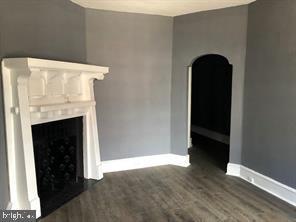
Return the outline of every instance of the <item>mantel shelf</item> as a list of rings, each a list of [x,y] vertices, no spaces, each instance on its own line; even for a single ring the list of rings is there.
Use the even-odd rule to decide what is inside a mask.
[[[85,107],[95,106],[96,104],[96,102],[94,101],[81,101],[77,102],[73,102],[58,104],[39,105],[30,106],[30,111],[31,113],[38,112],[48,112],[52,111],[69,109]]]
[[[85,74],[98,73],[107,74],[109,71],[109,67],[105,67],[86,64],[75,63],[71,62],[58,61],[41,59],[33,58],[10,58],[8,59],[4,59],[5,67],[15,69],[21,69],[42,70],[61,70],[67,72],[82,72]]]

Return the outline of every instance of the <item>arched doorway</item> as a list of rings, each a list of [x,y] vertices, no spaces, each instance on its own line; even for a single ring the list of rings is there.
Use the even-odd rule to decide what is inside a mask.
[[[188,136],[191,142],[191,147],[201,149],[214,160],[220,168],[226,169],[227,164],[229,160],[229,146],[230,130],[231,108],[232,75],[232,66],[227,59],[223,56],[215,54],[209,54],[196,58],[189,69],[189,79],[190,89],[188,99],[188,108],[189,112],[188,119]]]

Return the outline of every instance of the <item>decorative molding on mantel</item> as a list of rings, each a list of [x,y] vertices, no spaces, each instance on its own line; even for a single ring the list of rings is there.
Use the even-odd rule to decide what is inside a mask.
[[[277,181],[271,178],[261,174],[253,170],[241,165],[237,164],[228,163],[227,170],[227,175],[239,177],[248,182],[273,195],[294,206],[296,206],[296,189],[292,188]]]
[[[7,149],[9,184],[11,209],[27,209],[36,210],[37,217],[41,216],[40,205],[40,201],[38,196],[36,178],[31,126],[35,124],[41,124],[47,122],[71,118],[79,116],[83,116],[83,148],[84,174],[85,178],[101,179],[103,176],[101,165],[99,143],[97,128],[96,107],[93,85],[94,80],[103,80],[105,74],[109,73],[109,68],[91,65],[57,61],[31,58],[12,58],[10,59],[3,59],[2,63],[3,87],[5,111]]]
[[[152,167],[166,165],[172,165],[184,167],[188,167],[190,164],[189,159],[189,155],[184,156],[173,154],[159,154],[161,155],[157,155],[145,156],[137,157],[121,159],[102,161],[102,169],[103,173],[106,173],[122,171],[138,169]]]

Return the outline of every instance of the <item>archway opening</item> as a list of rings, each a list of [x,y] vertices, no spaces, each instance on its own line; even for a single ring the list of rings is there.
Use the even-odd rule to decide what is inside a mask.
[[[227,165],[229,161],[230,126],[231,112],[232,71],[232,66],[224,56],[213,54],[209,54],[197,58],[192,64],[191,69],[191,104],[190,133],[192,144],[191,152],[197,153],[198,158],[205,158],[218,167],[226,171]]]

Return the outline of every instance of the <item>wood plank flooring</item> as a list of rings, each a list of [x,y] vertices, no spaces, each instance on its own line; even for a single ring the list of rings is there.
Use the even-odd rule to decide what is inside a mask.
[[[261,222],[265,221],[270,222],[296,222],[296,208],[238,178],[225,175],[225,172],[216,166],[202,149],[193,149],[191,152],[191,166],[187,168],[172,166],[164,166],[128,171],[105,174],[104,179],[97,183],[90,189],[69,202],[45,218],[41,219],[42,222],[155,222],[187,222],[204,221],[208,222],[223,221],[228,222],[237,221],[241,222],[256,221]]]

